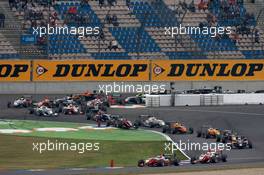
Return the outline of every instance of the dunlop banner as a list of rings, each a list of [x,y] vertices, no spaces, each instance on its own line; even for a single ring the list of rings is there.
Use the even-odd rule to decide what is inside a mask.
[[[151,64],[152,69],[151,78],[152,81],[247,81],[260,80],[264,80],[264,60],[174,60],[159,60],[155,61],[152,61],[152,66]]]
[[[9,82],[27,81],[30,81],[31,64],[30,61],[17,61],[11,60],[13,61],[7,60],[2,60],[4,61],[0,61],[0,82],[8,81]]]
[[[150,70],[148,61],[141,60],[137,61],[129,60],[105,60],[101,61],[97,60],[76,60],[68,61],[70,60],[58,61],[51,61],[37,60],[33,62],[33,81],[149,81],[149,74]]]

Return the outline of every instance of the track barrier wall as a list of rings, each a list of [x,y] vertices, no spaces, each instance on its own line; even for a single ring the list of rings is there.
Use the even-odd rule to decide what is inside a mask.
[[[236,105],[255,104],[264,104],[264,93],[259,93],[257,94],[251,93],[247,94],[176,94],[175,97],[174,106],[206,106],[227,105]],[[146,106],[150,107],[154,107],[171,106],[171,102],[172,96],[170,95],[147,95],[146,98]]]

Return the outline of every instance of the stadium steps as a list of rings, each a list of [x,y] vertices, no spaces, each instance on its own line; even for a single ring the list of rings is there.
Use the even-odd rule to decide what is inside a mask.
[[[264,9],[264,5],[264,4],[257,1],[255,3],[245,2],[244,5],[245,8],[247,12],[248,12],[255,15],[257,22],[255,27],[259,30],[260,34],[260,43],[255,43],[255,39],[251,34],[249,37],[245,36],[239,35],[240,41],[241,42],[237,43],[237,46],[245,56],[247,58],[259,58],[263,59],[264,56],[262,51],[264,50],[264,31],[263,33],[264,25],[264,10],[260,13],[261,9]]]
[[[89,37],[88,36],[88,40],[85,42],[86,44],[85,46],[87,47],[90,53],[99,53],[97,52],[106,53],[116,52],[119,53],[124,53],[125,51],[122,47],[118,42],[117,40],[118,45],[118,49],[114,51],[110,51],[108,48],[108,45],[109,47],[111,41],[116,41],[112,34],[109,30],[110,25],[106,24],[105,19],[106,14],[110,12],[108,11],[112,11],[113,14],[117,11],[119,6],[110,8],[110,7],[105,6],[101,8],[99,7],[98,2],[99,1],[89,1],[89,6],[90,4],[91,8],[95,13],[103,25],[104,40],[100,40]],[[124,15],[126,14],[123,9],[117,14],[119,23],[119,17],[121,14],[121,12],[125,14]],[[127,23],[123,24],[126,25],[126,24]]]

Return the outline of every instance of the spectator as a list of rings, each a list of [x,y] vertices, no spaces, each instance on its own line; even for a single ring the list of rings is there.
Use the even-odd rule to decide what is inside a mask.
[[[77,14],[77,8],[75,7],[71,7],[68,9],[68,13],[73,15]]]
[[[255,43],[261,43],[259,42],[260,36],[260,34],[258,29],[256,29],[255,32]]]
[[[99,4],[100,8],[105,5],[103,4],[105,3],[104,0],[99,0]]]
[[[195,13],[195,7],[194,0],[192,0],[192,1],[189,5],[188,9],[192,12]]]
[[[116,0],[107,0],[108,4],[110,7],[113,6],[117,4]]]
[[[118,49],[118,45],[117,41],[113,40],[109,42],[108,50],[109,48],[110,52],[113,48],[116,52],[116,49]]]
[[[203,11],[207,10],[208,6],[207,8],[207,3],[203,0],[201,0],[199,4],[198,5],[198,9],[201,10],[205,10]]]
[[[130,0],[126,0],[126,4],[128,8],[128,10],[131,10],[131,1]]]
[[[0,28],[4,28],[5,26],[5,15],[1,13],[0,16]]]
[[[112,17],[112,22],[113,26],[118,27],[119,25],[117,16],[114,14]]]
[[[188,9],[188,6],[186,2],[185,1],[185,0],[181,3],[181,5],[184,10]]]
[[[107,24],[111,24],[112,22],[112,16],[111,18],[110,14],[107,14],[105,18],[105,19],[107,23]]]

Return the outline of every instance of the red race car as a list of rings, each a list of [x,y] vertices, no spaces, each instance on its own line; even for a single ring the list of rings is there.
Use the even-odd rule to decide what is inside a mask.
[[[170,166],[174,165],[175,166],[179,166],[179,161],[177,158],[176,160],[176,156],[168,155],[157,155],[159,156],[149,158],[145,160],[142,159],[138,161],[138,167],[142,167],[146,166],[151,167],[159,167]]]
[[[204,153],[199,156],[199,158],[193,157],[192,157],[190,161],[191,161],[191,164],[201,163],[203,164],[207,163],[211,163],[226,162],[227,160],[227,155],[222,153],[222,151],[209,151],[205,153]]]

